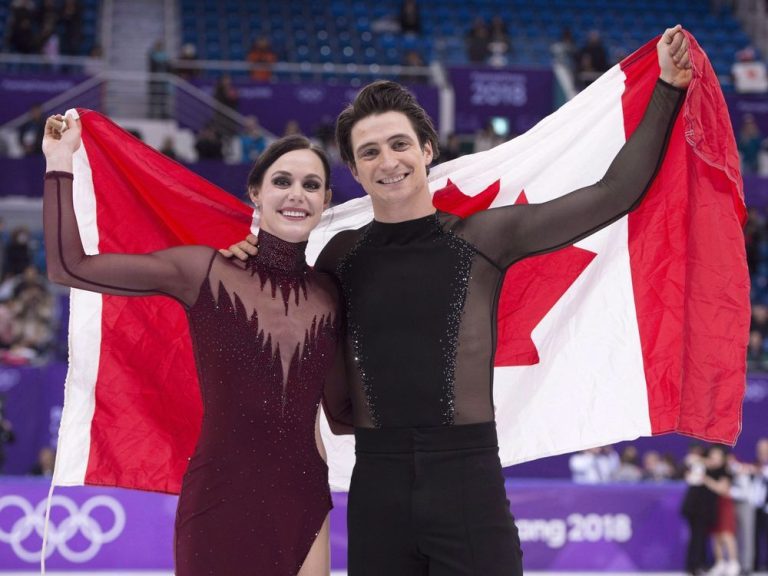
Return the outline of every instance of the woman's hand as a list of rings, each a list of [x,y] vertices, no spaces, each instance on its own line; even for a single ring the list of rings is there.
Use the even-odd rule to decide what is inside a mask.
[[[81,142],[81,132],[80,121],[60,114],[49,117],[46,122],[42,147],[43,152],[46,158],[46,171],[61,171],[72,172],[72,156],[79,147]]]
[[[661,72],[659,78],[678,88],[687,88],[691,81],[692,72],[687,39],[680,24],[666,30],[657,44],[657,53]]]

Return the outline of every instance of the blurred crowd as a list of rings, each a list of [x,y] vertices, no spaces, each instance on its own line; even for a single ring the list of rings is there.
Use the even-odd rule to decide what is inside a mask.
[[[758,124],[754,115],[750,113],[745,113],[741,119],[741,125],[738,129],[737,134],[737,143],[741,164],[741,169],[744,174],[757,174],[763,176],[768,176],[768,139]]]
[[[750,370],[768,370],[768,222],[763,211],[753,207],[748,210],[748,218],[744,229],[747,261],[751,280],[752,311],[747,359]]]
[[[687,487],[681,507],[681,513],[689,524],[690,536],[686,565],[688,574],[703,574],[706,570],[707,576],[735,576],[768,569],[768,438],[762,438],[756,443],[754,460],[739,460],[725,448],[719,445],[692,444],[682,462],[670,454],[663,454],[650,450],[640,455],[635,445],[626,445],[619,453],[611,446],[582,451],[571,456],[569,462],[573,481],[582,484],[591,484],[631,482],[662,482],[676,480],[685,480]]]
[[[57,312],[54,298],[44,274],[44,259],[41,240],[24,227],[18,227],[6,232],[4,222],[0,219],[0,304],[0,364],[23,365],[45,361],[56,348],[55,335]]]
[[[40,3],[33,0],[12,0],[10,8],[10,16],[6,32],[5,44],[10,51],[22,54],[42,54],[52,60],[61,55],[80,55],[82,46],[82,6],[78,0],[44,0]]]

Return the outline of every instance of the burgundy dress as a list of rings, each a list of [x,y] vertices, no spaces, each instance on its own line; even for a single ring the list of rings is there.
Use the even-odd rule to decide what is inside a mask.
[[[291,244],[261,231],[259,254],[245,263],[224,259],[212,248],[197,246],[180,247],[144,255],[116,255],[84,256],[72,205],[72,174],[48,173],[45,180],[44,213],[48,265],[51,276],[73,287],[111,294],[128,295],[166,294],[180,301],[187,311],[203,401],[204,413],[200,438],[184,478],[177,513],[175,537],[176,574],[180,576],[219,575],[289,576],[297,574],[331,506],[326,466],[316,448],[314,425],[325,382],[335,360],[338,339],[338,293],[330,276],[310,269],[304,259],[305,244]]]

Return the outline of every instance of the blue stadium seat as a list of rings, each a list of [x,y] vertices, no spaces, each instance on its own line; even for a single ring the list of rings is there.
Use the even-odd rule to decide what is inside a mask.
[[[501,16],[507,24],[514,46],[513,61],[521,64],[548,65],[549,45],[558,38],[565,27],[570,27],[579,45],[584,42],[588,31],[593,28],[600,30],[611,53],[634,49],[660,33],[664,26],[679,21],[693,31],[711,57],[719,73],[727,74],[735,52],[751,42],[736,20],[728,13],[717,15],[711,13],[708,2],[683,0],[499,0],[446,0],[422,5],[422,35],[416,36],[372,32],[373,24],[383,18],[397,18],[402,0],[331,0],[324,2],[309,0],[224,0],[217,2],[202,0],[179,0],[181,40],[196,43],[201,53],[239,59],[249,47],[253,36],[268,34],[281,58],[345,63],[401,63],[406,51],[417,50],[427,62],[437,55],[449,64],[466,62],[464,37],[475,17]],[[96,37],[98,0],[84,0],[83,5],[91,8],[87,19],[94,22],[91,36]],[[8,6],[0,5],[0,26]],[[445,43],[446,49],[436,48],[436,38]],[[321,46],[327,46],[331,53],[320,53]]]

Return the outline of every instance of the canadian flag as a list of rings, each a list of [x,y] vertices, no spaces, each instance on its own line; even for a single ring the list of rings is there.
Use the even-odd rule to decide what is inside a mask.
[[[689,35],[694,75],[661,169],[640,208],[601,231],[561,251],[520,261],[508,270],[499,304],[494,396],[503,465],[649,435],[676,432],[711,441],[733,444],[740,430],[749,316],[749,283],[742,232],[745,210],[735,140],[717,79],[703,51]],[[176,492],[198,434],[202,410],[186,320],[180,305],[164,297],[126,298],[71,291],[70,360],[54,485],[97,484]],[[467,216],[479,210],[520,202],[540,203],[599,180],[641,118],[659,73],[654,40],[617,65],[567,104],[522,135],[487,152],[463,157],[431,169],[430,184],[437,208]],[[244,237],[251,223],[251,212],[244,204],[137,141],[96,112],[80,111],[84,143],[75,159],[75,203],[86,252],[145,252],[180,244],[226,246]],[[331,209],[310,238],[309,262],[338,230],[361,227],[373,218],[370,200],[361,197]],[[332,487],[345,488],[354,457],[351,437],[333,437],[324,424]]]

